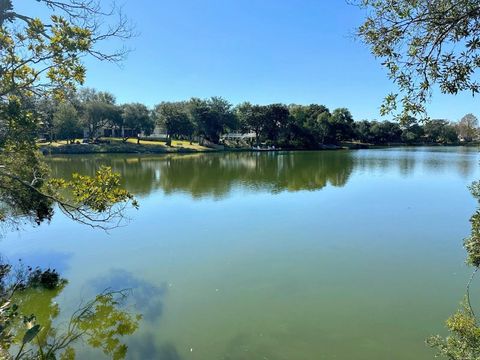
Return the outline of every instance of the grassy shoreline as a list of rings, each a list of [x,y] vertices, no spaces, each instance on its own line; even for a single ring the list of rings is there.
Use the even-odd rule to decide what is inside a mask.
[[[171,146],[167,146],[165,142],[146,140],[142,140],[138,145],[136,139],[129,139],[123,142],[121,139],[109,138],[108,142],[104,142],[96,144],[82,144],[78,143],[72,144],[68,144],[65,142],[39,143],[39,149],[44,155],[71,154],[84,154],[107,153],[144,153],[148,154],[189,153],[216,151],[216,149],[209,148],[195,143],[191,144],[187,141],[172,141]]]
[[[114,139],[108,143],[92,144],[67,144],[63,142],[49,143],[39,143],[40,151],[45,155],[92,154],[158,154],[181,153],[231,152],[252,151],[259,151],[250,148],[232,147],[227,147],[219,146],[216,148],[207,147],[195,143],[191,144],[187,141],[172,141],[171,146],[167,146],[164,142],[154,141],[142,140],[140,144],[136,144],[136,139],[131,139],[125,142]],[[396,147],[441,146],[479,146],[479,143],[463,144],[407,144],[401,143],[376,145],[354,142],[346,142],[339,145],[324,145],[319,148],[313,150],[341,150],[370,149]],[[270,150],[273,151],[307,151],[312,149],[285,149]]]

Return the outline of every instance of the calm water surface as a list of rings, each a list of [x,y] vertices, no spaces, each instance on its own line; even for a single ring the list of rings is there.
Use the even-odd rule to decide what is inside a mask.
[[[129,359],[193,360],[374,359],[433,359],[432,352],[423,343],[428,335],[443,331],[443,321],[454,311],[462,297],[470,271],[464,264],[465,255],[461,244],[469,229],[468,219],[476,206],[466,186],[480,176],[478,149],[435,147],[353,151],[209,154],[154,156],[75,156],[49,158],[55,176],[69,178],[73,171],[91,175],[101,165],[109,165],[122,174],[125,186],[140,200],[140,210],[129,212],[130,224],[107,233],[73,224],[60,213],[49,224],[9,234],[0,242],[0,251],[11,259],[22,258],[27,263],[55,267],[70,281],[56,299],[66,314],[83,300],[107,288],[132,288],[135,310],[144,314],[140,329],[127,340]],[[80,359],[101,358],[101,354],[80,348]]]

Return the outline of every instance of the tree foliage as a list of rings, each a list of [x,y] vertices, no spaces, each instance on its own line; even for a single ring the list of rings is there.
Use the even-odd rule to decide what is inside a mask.
[[[120,124],[123,120],[121,111],[115,104],[100,97],[92,100],[88,99],[80,104],[80,110],[82,113],[83,126],[87,133],[87,138],[94,140],[102,135],[100,130],[108,126],[114,126]]]
[[[427,340],[428,344],[437,350],[438,355],[453,360],[475,360],[480,358],[480,327],[470,299],[470,287],[473,280],[480,267],[480,207],[478,207],[470,219],[471,227],[471,233],[464,241],[464,246],[467,252],[467,264],[473,266],[474,270],[466,288],[466,295],[460,309],[446,321],[446,326],[449,331],[449,336],[443,337],[438,335],[431,337]],[[475,199],[480,203],[480,182],[476,181],[470,186],[470,190]]]
[[[128,129],[132,132],[137,136],[139,142],[138,134],[142,132],[147,135],[149,135],[152,133],[155,126],[154,120],[152,118],[148,109],[145,105],[138,103],[134,103],[130,104],[126,104],[122,106],[122,112],[121,116],[123,121],[123,126]]]
[[[112,38],[126,39],[132,35],[125,17],[114,8],[105,9],[99,0],[28,0],[33,4],[46,7],[51,15],[42,21],[33,14],[17,12],[11,0],[0,0],[0,219],[2,223],[32,220],[39,223],[52,217],[55,204],[71,218],[82,223],[103,228],[123,217],[123,210],[127,204],[137,205],[132,195],[120,187],[119,177],[107,168],[101,168],[94,177],[84,177],[77,175],[70,181],[51,179],[36,145],[40,130],[45,123],[56,126],[66,138],[73,138],[73,126],[77,119],[76,109],[63,104],[53,111],[56,102],[63,100],[85,79],[85,68],[81,58],[87,54],[103,60],[117,61],[126,54],[125,48],[109,53],[100,50],[99,43]],[[118,297],[111,293],[101,294],[74,314],[63,333],[52,329],[50,320],[58,316],[58,305],[46,303],[33,295],[41,288],[49,292],[52,300],[63,288],[65,284],[54,271],[29,271],[28,276],[10,281],[11,266],[1,263],[0,268],[0,357],[9,359],[12,352],[15,359],[72,359],[75,354],[71,345],[81,337],[101,338],[103,342],[99,346],[107,354],[117,358],[124,356],[125,348],[118,340],[118,333],[125,335],[136,330],[139,319],[125,314],[118,309]],[[23,313],[33,307],[40,306],[39,310],[52,309],[53,314],[48,315],[44,322],[38,323],[35,315]],[[104,120],[104,112],[93,106],[84,112]],[[116,22],[106,21],[114,15],[119,15]],[[30,306],[21,307],[33,297]],[[109,100],[105,97],[101,100],[107,104]]]
[[[470,113],[461,118],[458,124],[458,133],[461,138],[466,141],[471,141],[475,139],[478,135],[478,130],[479,125],[477,117]]]
[[[382,115],[396,110],[401,106],[401,117],[405,118],[410,115],[417,116],[425,116],[425,103],[431,96],[434,89],[438,88],[442,93],[451,94],[467,91],[474,95],[479,92],[478,71],[480,64],[480,3],[476,0],[444,0],[440,1],[420,0],[359,0],[353,2],[367,11],[366,21],[358,28],[358,35],[369,47],[374,56],[380,58],[390,77],[398,86],[399,92],[387,95],[381,109]]]
[[[101,52],[97,47],[100,42],[113,38],[125,39],[131,35],[126,19],[119,12],[119,22],[104,21],[116,12],[105,11],[100,2],[92,0],[38,0],[39,5],[49,8],[52,15],[44,22],[30,14],[21,14],[16,11],[11,0],[2,0],[0,10],[0,101],[0,219],[4,221],[15,221],[19,219],[32,219],[38,223],[53,216],[53,203],[67,204],[50,184],[48,171],[37,151],[36,141],[43,116],[34,106],[40,97],[49,98],[63,98],[84,81],[85,69],[80,59],[85,55],[91,55],[104,60],[118,60],[126,54],[124,49],[110,53]],[[80,204],[75,203],[61,207],[74,218],[101,221],[101,217],[89,216],[97,211],[90,203]],[[99,188],[109,188],[113,183],[117,187],[116,176],[104,169],[103,176],[93,178]],[[85,112],[94,114],[97,119],[105,118],[103,109],[93,106]],[[131,194],[117,194],[118,203],[128,203],[131,199]],[[84,191],[77,183],[72,183],[70,187],[73,193]],[[107,96],[96,94],[85,94],[109,101]],[[75,115],[72,109],[63,109],[63,115]],[[104,220],[110,219],[108,214]]]
[[[113,61],[121,60],[128,51],[123,47],[108,53],[99,49],[99,43],[114,38],[123,40],[132,36],[132,30],[127,20],[117,7],[106,9],[98,0],[38,0],[37,2],[51,10],[49,19],[42,20],[33,14],[17,12],[11,0],[2,0],[0,8],[0,86],[0,101],[5,102],[13,95],[22,97],[34,94],[42,95],[47,91],[53,91],[58,97],[63,97],[66,89],[74,87],[85,80],[86,69],[82,62],[82,57],[87,54],[99,59]],[[118,16],[117,21],[104,21],[110,16]]]
[[[244,131],[248,132],[252,132],[255,134],[256,144],[258,145],[260,141],[260,137],[266,122],[266,116],[267,111],[265,106],[257,105],[253,105],[248,102],[244,102],[236,107],[235,111],[239,124],[240,128]]]
[[[194,132],[194,125],[191,118],[188,113],[185,101],[176,103],[170,102],[163,102],[155,106],[153,113],[153,117],[156,123],[164,128],[168,137],[167,141],[170,141],[171,137],[180,138],[184,137],[187,138],[191,138]]]
[[[123,219],[125,208],[130,205],[138,209],[138,204],[133,195],[121,187],[119,174],[113,173],[110,167],[103,166],[98,169],[93,177],[80,175],[74,173],[70,181],[56,178],[48,180],[46,185],[48,197],[55,201],[61,210],[71,219],[84,224],[105,229],[109,227],[118,225]]]
[[[470,236],[466,238],[464,244],[467,251],[467,263],[477,268],[480,268],[480,208],[477,208],[475,212],[470,219],[471,227],[471,231]],[[470,190],[475,199],[480,202],[480,181],[474,181],[470,187]]]
[[[437,350],[437,355],[452,360],[476,360],[480,358],[480,328],[478,327],[476,318],[470,306],[465,301],[459,310],[446,321],[446,326],[451,334],[446,337],[436,336],[431,337],[426,341],[429,345]]]
[[[62,102],[57,108],[53,116],[53,127],[56,139],[69,141],[71,143],[77,138],[82,137],[83,135],[80,119],[77,111],[74,106],[68,103]]]
[[[221,135],[226,132],[224,131],[235,129],[236,125],[232,105],[225,99],[218,97],[213,97],[205,101],[203,99],[193,98],[188,102],[187,107],[190,118],[196,129],[196,135],[209,141],[214,143],[218,143]]]
[[[428,141],[432,143],[454,143],[458,141],[458,135],[455,126],[449,123],[447,120],[438,119],[436,120],[427,120],[423,127],[425,136]]]
[[[397,122],[386,121],[382,122],[374,121],[370,122],[365,120],[355,124],[356,137],[363,142],[375,144],[386,144],[397,143],[401,142],[402,130]]]

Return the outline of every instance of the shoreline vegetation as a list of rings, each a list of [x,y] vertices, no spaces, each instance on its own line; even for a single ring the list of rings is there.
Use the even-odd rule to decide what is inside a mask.
[[[185,153],[219,151],[324,150],[369,148],[390,146],[421,145],[461,145],[480,142],[479,120],[471,113],[456,122],[444,119],[417,119],[413,117],[404,118],[400,121],[356,120],[347,108],[330,109],[324,105],[318,104],[303,105],[278,103],[261,105],[245,102],[235,105],[220,96],[205,99],[193,98],[189,100],[173,102],[162,102],[150,108],[141,103],[117,104],[114,94],[84,88],[68,96],[68,100],[61,102],[48,98],[42,99],[33,105],[35,112],[40,117],[39,127],[35,130],[42,152],[47,154],[124,153]]]
[[[165,142],[150,140],[143,140],[138,145],[137,141],[123,141],[120,139],[113,139],[109,138],[108,140],[102,139],[97,143],[68,143],[64,141],[52,142],[39,142],[38,146],[40,150],[44,155],[70,154],[84,154],[107,153],[127,154],[132,153],[158,154],[165,153],[189,153],[218,151],[218,149],[211,148],[194,143],[191,144],[187,141],[173,141],[171,146],[167,146]]]
[[[133,140],[124,142],[120,139],[107,138],[96,144],[84,144],[78,143],[68,144],[65,142],[42,142],[38,143],[40,151],[45,155],[109,154],[159,154],[182,153],[234,152],[256,152],[303,151],[344,150],[371,149],[394,147],[445,146],[464,146],[469,147],[480,146],[480,142],[458,143],[449,144],[429,143],[414,143],[416,144],[396,143],[376,144],[357,142],[343,142],[339,144],[325,144],[316,149],[302,148],[280,148],[270,149],[250,147],[223,146],[219,145],[214,147],[205,146],[187,141],[172,141],[171,145],[167,146],[165,141],[151,140],[141,140],[140,144]]]

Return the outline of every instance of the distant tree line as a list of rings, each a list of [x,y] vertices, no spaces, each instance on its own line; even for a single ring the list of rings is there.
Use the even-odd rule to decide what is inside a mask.
[[[109,136],[121,136],[126,140],[130,137],[137,137],[139,133],[150,134],[156,125],[150,111],[145,105],[138,103],[133,103],[118,105],[113,94],[106,92],[98,92],[92,89],[83,89],[70,95],[67,101],[59,102],[52,98],[43,98],[34,105],[36,113],[41,117],[41,124],[40,135],[50,140],[65,140],[72,142],[80,138],[87,138],[91,140],[96,140],[100,137],[105,135],[106,129]]]
[[[59,103],[51,99],[44,99],[33,105],[42,118],[42,135],[50,140],[65,140],[72,142],[80,138],[87,138],[94,141],[103,136],[122,137],[124,141],[135,136],[140,142],[140,136],[150,136],[156,127],[160,128],[169,145],[172,139],[196,140],[216,144],[221,143],[224,135],[230,133],[249,133],[253,135],[241,145],[272,145],[283,148],[302,149],[316,149],[326,145],[336,145],[345,142],[357,142],[377,145],[396,144],[452,144],[476,141],[479,134],[477,117],[468,113],[457,123],[441,120],[418,121],[412,117],[400,123],[395,121],[355,121],[347,108],[339,108],[331,111],[324,105],[313,104],[309,105],[281,104],[258,105],[247,102],[235,106],[219,96],[206,99],[193,98],[187,101],[173,102],[162,102],[150,109],[142,103],[117,104],[114,96],[107,92],[99,92],[92,89],[83,89],[71,95],[68,102]]]

